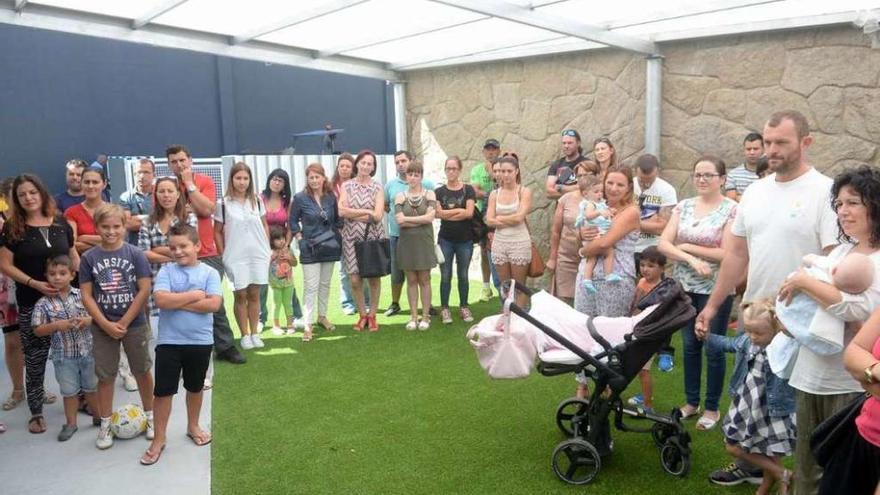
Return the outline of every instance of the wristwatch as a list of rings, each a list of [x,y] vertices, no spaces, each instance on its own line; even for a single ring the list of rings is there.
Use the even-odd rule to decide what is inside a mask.
[[[197,191],[197,186],[196,188],[195,184],[189,184],[186,189],[189,193],[193,193]]]
[[[879,383],[874,377],[873,372],[873,368],[880,364],[880,360],[872,364],[864,369],[864,372],[866,383],[870,384]]]

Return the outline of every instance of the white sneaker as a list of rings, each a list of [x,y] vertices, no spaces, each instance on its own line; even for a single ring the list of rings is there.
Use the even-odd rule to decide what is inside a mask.
[[[146,426],[145,435],[146,439],[151,441],[154,439],[155,433],[154,422],[151,414],[150,416],[147,416],[147,422]]]
[[[296,331],[295,327],[291,327],[286,329],[286,335],[291,336],[295,334],[296,332]]]
[[[276,336],[280,336],[284,335],[285,331],[284,329],[277,326],[273,326],[271,330],[271,333]]]
[[[245,350],[249,350],[254,348],[254,344],[250,335],[246,335],[241,338],[240,343],[241,347]]]
[[[123,384],[126,391],[133,392],[138,390],[138,385],[134,377],[130,373],[122,374]]]
[[[419,321],[418,325],[418,329],[423,331],[428,329],[430,326],[430,319],[423,319]]]
[[[251,336],[251,340],[253,347],[257,348],[261,348],[265,347],[263,342],[258,334],[252,334]]]
[[[103,450],[108,449],[113,446],[113,435],[108,425],[107,427],[100,427],[99,430],[96,442],[96,448]]]
[[[294,328],[297,329],[305,329],[306,325],[305,324],[305,320],[302,318],[298,318],[294,320]]]

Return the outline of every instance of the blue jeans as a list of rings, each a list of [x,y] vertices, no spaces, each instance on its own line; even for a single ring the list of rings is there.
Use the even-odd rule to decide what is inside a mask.
[[[458,290],[460,303],[460,307],[468,307],[468,298],[469,282],[468,271],[474,248],[473,241],[454,242],[439,237],[438,242],[445,260],[441,267],[440,297],[441,303],[441,307],[448,307],[451,290],[453,257],[457,264],[456,274],[458,283]]]
[[[262,285],[260,289],[260,321],[265,323],[270,321],[269,318],[270,316],[267,309],[267,305],[269,289],[269,285]],[[300,302],[294,286],[292,290],[292,299],[293,315],[295,319],[300,319],[303,315]]]
[[[692,319],[682,331],[684,370],[684,384],[687,404],[695,407],[700,405],[702,361],[704,343],[698,340],[694,333],[695,319]],[[704,406],[705,410],[718,411],[720,398],[723,386],[726,367],[726,356],[721,348],[709,350],[708,345],[706,349],[707,371],[707,380],[705,401]],[[733,302],[733,296],[728,296],[720,306],[717,313],[710,323],[710,333],[720,335],[726,335],[728,324]],[[702,311],[709,299],[709,295],[689,293],[686,294],[691,298],[693,306],[698,314]]]
[[[343,310],[347,309],[356,310],[356,304],[352,292],[351,281],[346,269],[344,262],[340,261],[339,265],[341,277],[340,290],[340,296],[341,306]],[[369,284],[363,284],[364,292],[365,306],[369,308],[370,302],[370,293]]]

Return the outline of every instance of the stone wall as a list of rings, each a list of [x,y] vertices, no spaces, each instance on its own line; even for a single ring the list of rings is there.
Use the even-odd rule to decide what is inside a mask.
[[[689,167],[702,152],[721,155],[730,166],[740,163],[742,138],[751,130],[760,130],[771,111],[792,108],[803,112],[812,124],[815,141],[807,156],[810,162],[830,174],[852,163],[880,164],[880,50],[870,48],[870,39],[852,26],[767,33],[663,44],[661,48],[664,56],[661,158],[664,176],[684,194],[690,194]],[[437,179],[446,155],[460,155],[467,169],[482,158],[481,147],[486,138],[500,139],[503,149],[516,151],[523,163],[525,184],[535,186],[536,197],[530,219],[540,244],[546,249],[551,202],[546,199],[542,186],[549,162],[559,156],[560,130],[567,128],[578,129],[588,147],[596,137],[610,136],[622,157],[630,160],[644,149],[645,59],[620,50],[603,50],[412,72],[407,74],[407,119],[410,147],[420,155]]]

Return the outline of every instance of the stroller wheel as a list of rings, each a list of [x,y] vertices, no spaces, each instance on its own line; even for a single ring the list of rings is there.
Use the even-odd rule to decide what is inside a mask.
[[[581,434],[586,431],[586,424],[583,423],[587,421],[590,402],[584,399],[573,398],[564,400],[557,408],[556,417],[556,423],[559,428],[566,436],[571,437],[575,436],[576,431]]]
[[[673,439],[669,439],[662,447],[660,451],[660,458],[661,464],[664,470],[671,475],[679,477],[686,476],[690,468],[689,454],[680,446],[677,440]]]
[[[601,459],[598,452],[592,444],[584,440],[575,438],[566,440],[557,445],[552,454],[552,466],[555,473],[560,479],[570,484],[579,485],[590,483],[597,475],[601,467]]]
[[[669,438],[673,437],[676,433],[674,429],[668,425],[661,423],[655,423],[652,427],[651,434],[656,446],[661,449],[665,446]]]

